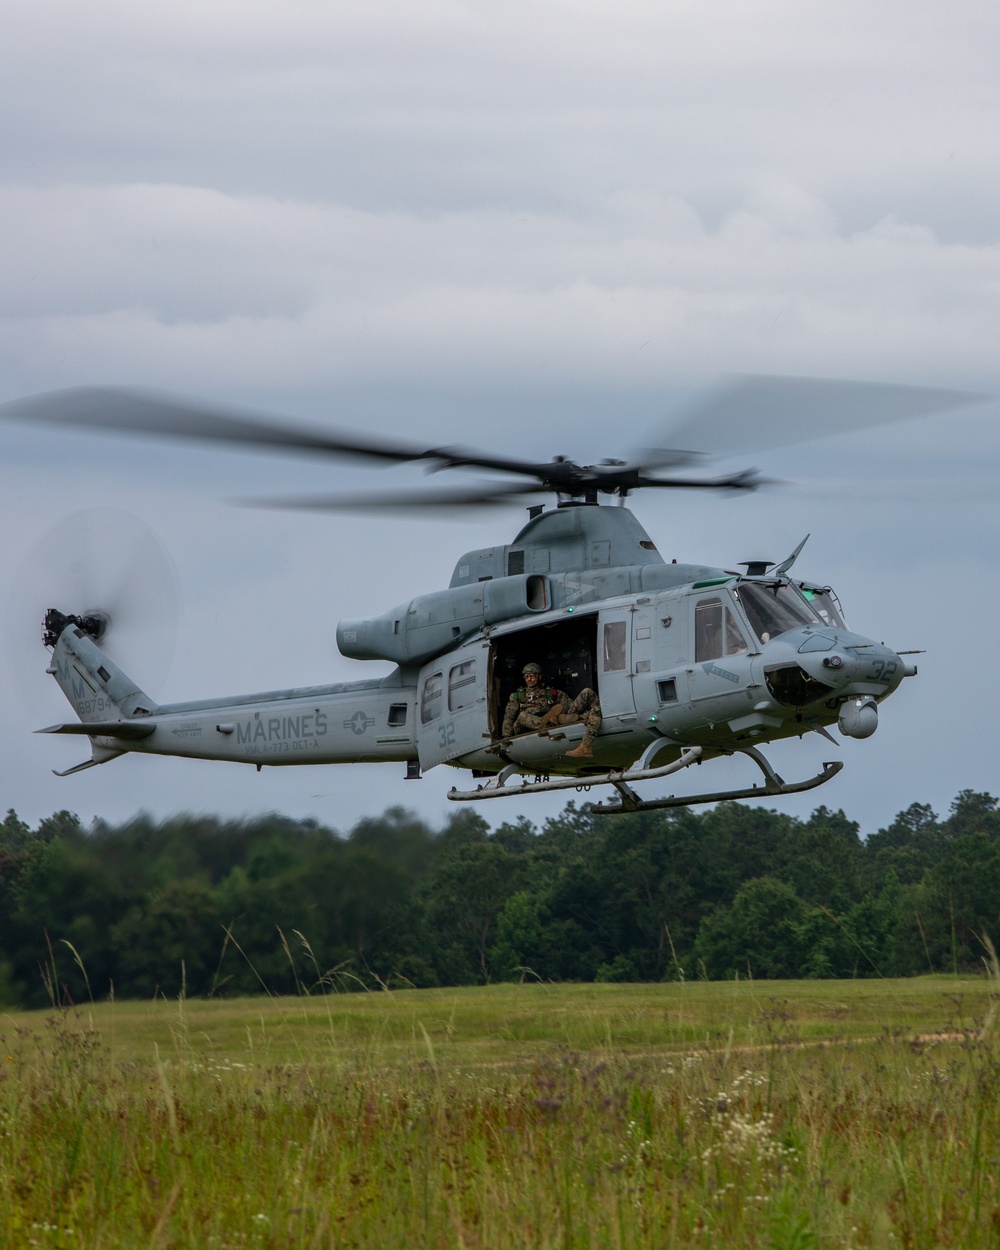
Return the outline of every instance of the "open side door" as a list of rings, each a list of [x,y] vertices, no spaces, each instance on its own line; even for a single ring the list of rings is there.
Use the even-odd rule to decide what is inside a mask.
[[[521,626],[494,634],[491,640],[493,658],[490,687],[490,727],[496,737],[500,735],[504,713],[509,697],[522,683],[522,667],[528,662],[536,662],[542,667],[544,684],[563,690],[572,698],[586,688],[596,689],[598,668],[595,656],[597,623],[597,613],[589,612],[548,621],[543,625]]]
[[[425,665],[420,671],[417,692],[417,744],[420,767],[425,770],[482,748],[489,742],[487,694],[490,656],[488,643],[476,640]]]

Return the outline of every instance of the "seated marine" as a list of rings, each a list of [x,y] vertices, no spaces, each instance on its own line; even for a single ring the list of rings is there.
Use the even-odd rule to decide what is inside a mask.
[[[524,684],[510,696],[503,719],[502,736],[505,741],[518,732],[546,730],[553,726],[563,726],[582,722],[585,727],[585,735],[578,747],[565,753],[567,757],[586,758],[593,756],[592,744],[602,721],[599,698],[593,688],[585,688],[574,700],[558,689],[541,685],[542,671],[540,664],[529,662],[522,669]]]

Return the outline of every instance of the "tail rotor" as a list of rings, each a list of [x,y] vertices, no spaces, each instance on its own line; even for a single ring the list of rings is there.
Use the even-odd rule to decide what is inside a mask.
[[[44,644],[50,647],[68,622],[73,621],[98,645],[106,650],[118,666],[141,677],[144,688],[156,690],[166,677],[172,661],[178,621],[178,585],[175,569],[163,546],[146,524],[124,510],[102,507],[74,513],[59,521],[33,544],[15,574],[9,593],[4,630],[8,662],[15,687],[33,717],[44,715],[44,709],[59,707],[62,698],[46,671]]]

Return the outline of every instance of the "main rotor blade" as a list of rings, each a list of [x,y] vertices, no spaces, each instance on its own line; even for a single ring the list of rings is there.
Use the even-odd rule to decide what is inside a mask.
[[[380,438],[365,437],[335,429],[307,428],[245,412],[134,389],[106,387],[84,387],[40,394],[0,405],[0,417],[72,427],[93,428],[187,440],[213,441],[301,454],[320,454],[342,459],[376,460],[385,463],[426,462],[431,469],[465,467],[512,473],[546,481],[567,482],[574,466],[559,459],[549,462],[527,461],[455,447],[427,447]],[[680,463],[672,452],[671,464]]]
[[[643,473],[660,469],[672,469],[689,467],[707,458],[703,452],[661,448],[643,448],[633,461],[625,462]],[[618,464],[623,462],[606,461],[595,467],[600,469],[607,464]]]
[[[655,487],[670,489],[704,489],[725,490],[737,492],[750,492],[765,486],[780,485],[779,480],[763,477],[753,468],[714,478],[674,478],[662,479],[639,476],[635,483],[635,488]]]
[[[310,511],[365,511],[396,512],[455,507],[487,507],[529,499],[533,496],[553,493],[548,485],[484,483],[468,490],[441,492],[429,491],[355,495],[318,495],[258,498],[236,501],[247,506]],[[759,476],[754,469],[716,478],[683,478],[665,479],[636,476],[629,488],[653,487],[662,488],[749,491],[773,482]]]
[[[393,463],[424,460],[443,461],[466,454],[458,449],[431,449],[374,438],[362,438],[335,430],[309,429],[257,417],[239,410],[223,408],[144,391],[123,388],[85,387],[39,394],[0,405],[0,417],[74,427],[91,427],[162,437],[229,442],[292,452],[328,454],[343,458],[375,459]]]
[[[693,403],[679,423],[670,427],[667,437],[671,445],[721,456],[741,455],[923,416],[987,400],[992,397],[971,392],[900,385],[775,375],[734,375]]]
[[[389,463],[425,462],[431,470],[465,467],[510,473],[548,482],[551,489],[572,485],[578,466],[563,458],[546,461],[524,460],[457,447],[426,447],[337,430],[299,426],[245,412],[136,389],[107,387],[81,387],[41,394],[0,404],[0,418],[189,440],[212,441],[303,454],[320,454],[342,459],[374,460]],[[686,452],[657,450],[629,467],[641,471],[689,464],[695,457]],[[593,467],[597,477],[611,481],[616,477],[616,467],[610,463]]]
[[[313,511],[374,511],[387,513],[456,507],[462,508],[495,506],[518,501],[539,494],[550,494],[548,488],[542,485],[520,484],[485,484],[462,491],[430,491],[356,495],[310,495],[245,499],[236,501],[242,505],[267,508]]]
[[[449,495],[431,494],[338,501],[331,497],[311,504],[293,500],[283,506],[337,508],[414,508],[486,505],[520,496],[547,492],[578,500],[613,494],[625,495],[640,487],[745,490],[764,483],[751,472],[718,479],[651,477],[650,472],[688,467],[704,453],[732,456],[920,416],[989,398],[967,392],[825,379],[749,375],[733,377],[700,401],[657,447],[630,461],[609,461],[583,466],[563,456],[545,462],[522,460],[453,447],[425,447],[330,429],[301,427],[249,413],[143,391],[120,388],[79,388],[34,396],[0,405],[0,417],[185,439],[206,440],[294,453],[389,463],[424,462],[430,470],[462,467],[516,475],[533,481],[521,484],[489,483]]]

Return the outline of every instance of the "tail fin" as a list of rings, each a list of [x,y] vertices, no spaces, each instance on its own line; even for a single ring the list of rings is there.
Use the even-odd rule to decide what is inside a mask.
[[[53,676],[80,719],[80,724],[56,725],[40,732],[87,735],[91,738],[92,759],[67,771],[72,772],[115,758],[124,753],[125,748],[95,740],[112,738],[122,741],[152,735],[155,725],[145,721],[155,705],[136,683],[117,667],[95,643],[90,635],[99,632],[91,618],[67,617],[53,610],[46,615],[44,637],[53,650],[48,672]]]
[[[48,672],[52,674],[83,723],[112,721],[150,714],[154,704],[135,682],[116,666],[106,653],[97,647],[85,628],[86,623],[77,618],[63,618],[65,625],[58,631]],[[54,635],[49,622],[60,614],[51,612],[46,617],[47,638]]]

